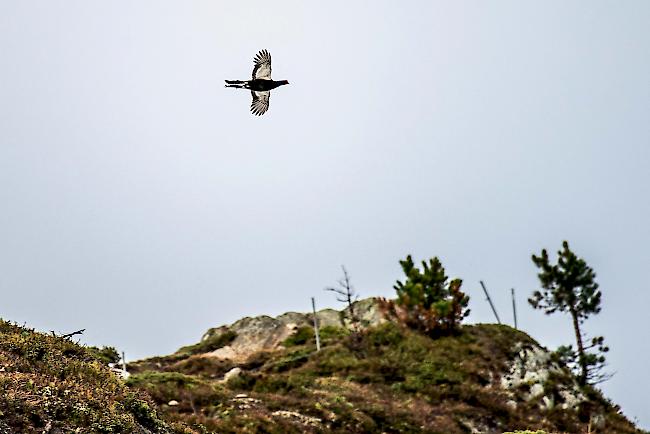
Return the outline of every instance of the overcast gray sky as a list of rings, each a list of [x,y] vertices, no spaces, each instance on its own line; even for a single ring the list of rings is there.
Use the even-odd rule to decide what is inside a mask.
[[[477,281],[486,281],[502,317],[511,322],[509,288],[517,289],[521,327],[549,348],[574,341],[569,317],[546,317],[528,307],[525,298],[538,286],[530,255],[545,247],[555,253],[564,238],[596,270],[603,293],[603,313],[585,323],[589,334],[604,334],[611,348],[609,368],[617,374],[601,387],[628,414],[650,429],[647,333],[649,329],[650,159],[650,1],[638,1],[261,2],[169,1],[0,1],[0,316],[46,330],[66,332],[85,327],[84,343],[119,347],[131,358],[167,353],[197,340],[207,328],[250,315],[308,309],[311,295],[323,307],[337,304],[322,288],[336,281],[345,263],[361,296],[391,296],[394,280],[401,278],[398,260],[411,252],[417,260],[439,255],[451,276],[464,278],[464,288],[472,297],[470,322],[494,321]],[[255,52],[265,48],[273,55],[273,77],[292,83],[272,92],[269,112],[261,118],[249,114],[249,92],[223,88],[223,79],[247,79]]]

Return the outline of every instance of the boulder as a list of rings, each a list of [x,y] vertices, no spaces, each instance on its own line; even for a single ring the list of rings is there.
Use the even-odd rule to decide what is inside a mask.
[[[233,332],[237,335],[230,344],[203,355],[205,357],[211,357],[243,363],[253,354],[265,351],[273,351],[279,349],[284,341],[302,327],[313,327],[313,315],[308,313],[288,312],[274,318],[266,315],[243,318],[230,325],[211,328],[203,335],[202,341],[227,332]],[[362,327],[377,325],[385,320],[379,308],[377,298],[368,298],[354,303],[355,313],[360,320]],[[316,316],[320,327],[350,327],[349,313],[347,308],[341,311],[331,309],[324,309],[317,312]]]
[[[224,375],[223,382],[227,382],[232,379],[237,377],[241,374],[242,370],[238,367],[235,367],[230,370]]]

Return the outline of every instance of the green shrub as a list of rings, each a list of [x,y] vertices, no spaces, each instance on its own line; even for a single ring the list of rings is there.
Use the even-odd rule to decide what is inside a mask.
[[[237,336],[235,332],[228,330],[222,333],[213,335],[195,344],[182,347],[175,354],[188,356],[211,352],[230,344]]]
[[[280,357],[275,361],[265,366],[264,370],[275,372],[282,372],[297,368],[303,365],[308,361],[309,357],[314,351],[310,348],[301,348],[303,349],[298,349]]]
[[[393,323],[387,322],[367,331],[363,338],[365,344],[371,347],[378,347],[395,345],[404,340],[404,333]]]
[[[292,373],[291,375],[271,374],[260,376],[255,383],[253,390],[258,393],[275,393],[284,394],[294,392],[304,393],[307,387],[313,384],[313,377],[309,375],[298,373]]]
[[[126,385],[143,390],[150,394],[157,403],[166,403],[173,399],[178,399],[179,391],[191,389],[202,383],[200,378],[179,373],[173,372],[151,372],[153,371],[131,375],[126,381]]]
[[[201,382],[201,380],[193,376],[175,372],[160,372],[150,371],[145,373],[131,375],[126,381],[127,385],[132,386],[141,386],[161,384],[172,384],[176,387],[190,387]]]
[[[351,372],[360,365],[360,363],[356,356],[343,346],[336,346],[338,347],[323,349],[316,357],[314,371],[320,375],[329,375],[336,374],[344,376]]]
[[[307,326],[302,326],[297,329],[295,333],[283,341],[282,345],[288,348],[291,347],[309,344],[315,345],[315,335],[313,327]],[[342,327],[330,326],[326,326],[319,329],[319,337],[322,345],[324,346],[337,341],[349,335],[349,331]]]
[[[186,358],[165,367],[163,371],[172,372],[177,372],[188,375],[197,375],[209,378],[220,378],[227,372],[234,367],[234,363],[229,360],[225,360],[212,357],[205,357],[199,355]]]
[[[232,390],[240,390],[249,391],[253,389],[255,385],[257,380],[257,376],[251,374],[243,370],[240,374],[229,379],[227,383],[227,387]]]
[[[315,342],[315,336],[313,327],[305,326],[297,328],[296,332],[284,340],[282,344],[286,347],[290,347],[295,346],[304,345],[309,342]]]
[[[121,359],[121,358],[118,352],[114,347],[106,346],[100,348],[95,346],[86,347],[86,350],[104,365],[111,363],[118,363]]]
[[[165,424],[160,420],[154,408],[146,401],[138,398],[133,394],[129,394],[123,403],[124,408],[133,415],[138,423],[146,428],[156,432],[165,428]]]
[[[319,331],[321,341],[325,344],[338,341],[345,337],[350,336],[350,331],[343,327],[331,326],[324,326]]]

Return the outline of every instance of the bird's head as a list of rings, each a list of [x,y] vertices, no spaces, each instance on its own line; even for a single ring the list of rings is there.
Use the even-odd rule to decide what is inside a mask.
[[[284,80],[280,81],[281,86],[282,85],[286,85],[290,83],[286,80]]]

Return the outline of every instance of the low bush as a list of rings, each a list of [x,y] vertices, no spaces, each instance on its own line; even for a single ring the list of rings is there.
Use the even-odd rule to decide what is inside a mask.
[[[195,344],[182,347],[175,354],[187,356],[211,352],[230,344],[237,336],[235,332],[228,330],[222,333],[215,334]]]
[[[66,339],[49,334],[44,334],[0,320],[0,363],[2,370],[0,377],[0,431],[3,425],[9,428],[9,432],[24,433],[49,431],[54,432],[110,433],[140,432],[145,428],[160,433],[171,433],[172,429],[160,419],[155,408],[145,394],[128,389],[121,380],[106,367],[102,357],[110,356],[111,350],[98,355],[95,349],[85,348]]]

